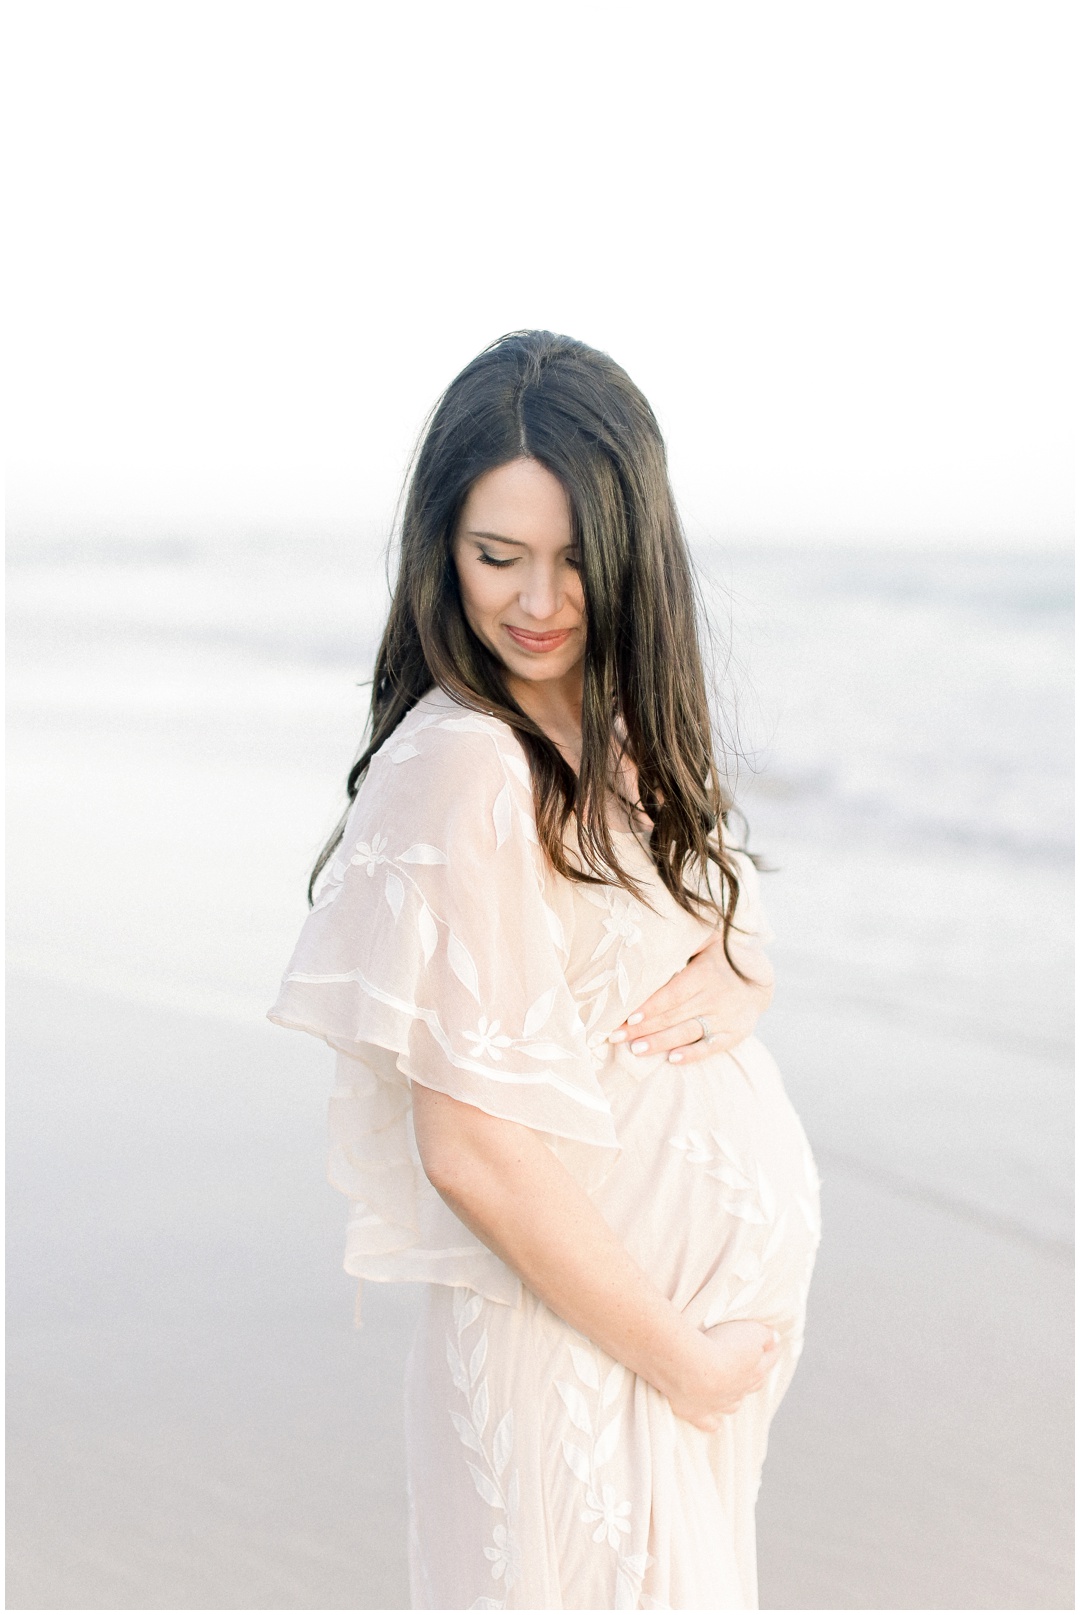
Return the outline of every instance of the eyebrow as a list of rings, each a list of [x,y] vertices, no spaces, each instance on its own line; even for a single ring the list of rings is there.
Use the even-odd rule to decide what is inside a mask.
[[[518,547],[529,547],[522,541],[515,540],[492,532],[477,530],[467,530],[467,536],[479,539],[514,545]]]
[[[489,531],[466,529],[466,536],[477,539],[496,542],[525,548],[529,547],[525,541],[516,540]],[[566,548],[574,549],[578,548],[577,540],[573,540]]]

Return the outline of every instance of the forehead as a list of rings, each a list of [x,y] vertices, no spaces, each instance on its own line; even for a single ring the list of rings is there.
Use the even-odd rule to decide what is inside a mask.
[[[462,510],[459,526],[459,533],[477,532],[489,536],[500,536],[533,546],[571,543],[573,526],[571,506],[564,486],[554,474],[536,460],[522,457],[484,473],[471,486]]]

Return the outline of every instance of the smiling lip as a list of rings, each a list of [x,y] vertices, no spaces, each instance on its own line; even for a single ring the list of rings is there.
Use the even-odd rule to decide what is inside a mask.
[[[560,647],[570,636],[571,629],[543,633],[535,633],[505,625],[508,633],[518,645],[527,650],[535,652],[548,652]]]

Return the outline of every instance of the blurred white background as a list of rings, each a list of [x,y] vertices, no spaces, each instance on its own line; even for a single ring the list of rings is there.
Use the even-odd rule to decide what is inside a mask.
[[[662,416],[687,517],[733,537],[1062,544],[1069,540],[1070,140],[1062,5],[882,4],[462,4],[41,4],[13,13],[8,108],[14,157],[11,501],[15,535],[70,528],[225,531],[261,522],[382,523],[425,412],[456,369],[503,330],[535,325],[567,331],[615,354]]]
[[[10,1608],[381,1608],[405,1604],[400,1378],[414,1298],[369,1285],[364,1332],[350,1334],[351,1290],[337,1270],[345,1209],[321,1180],[328,1056],[262,1022],[303,915],[306,871],[339,806],[386,599],[383,553],[412,444],[440,390],[475,352],[507,329],[545,325],[609,350],[645,390],[667,434],[677,495],[713,609],[724,715],[755,845],[778,867],[766,884],[780,986],[766,1025],[824,1175],[825,1228],[806,1355],[775,1429],[760,1507],[762,1605],[779,1608],[1070,1608],[1071,1164],[1071,404],[1074,332],[1069,7],[1055,4],[507,4],[39,3],[10,18],[6,115],[12,152],[9,467]]]

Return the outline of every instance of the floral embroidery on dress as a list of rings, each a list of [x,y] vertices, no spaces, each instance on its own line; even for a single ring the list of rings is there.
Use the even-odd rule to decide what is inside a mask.
[[[336,859],[312,912],[328,907],[341,892],[346,871],[353,866],[362,867],[370,878],[378,866],[386,865],[383,894],[396,924],[400,922],[408,889],[415,893],[417,935],[425,964],[430,962],[444,937],[447,964],[478,1005],[482,997],[478,969],[472,954],[447,920],[435,908],[412,872],[413,867],[446,866],[449,861],[445,851],[427,842],[414,842],[402,851],[390,854],[388,834],[381,832],[355,843],[351,854]],[[506,1049],[543,1063],[569,1061],[581,1056],[552,1037],[540,1037],[556,1006],[556,988],[545,989],[524,1014],[520,1035],[513,1037],[503,1030],[501,1020],[480,1016],[475,1030],[462,1030],[460,1036],[469,1047],[468,1056],[456,1058],[455,1063],[492,1075],[480,1061],[502,1062]],[[493,815],[499,846],[509,833],[510,795],[506,784],[495,801]],[[451,1059],[451,1036],[442,1028],[439,1015],[430,1009],[425,1017]],[[287,979],[312,983],[333,978],[296,974]],[[544,913],[561,938],[561,925],[545,903]],[[417,1005],[408,1005],[410,1012],[419,1013]]]
[[[484,1056],[497,1060],[502,1060],[502,1050],[511,1047],[512,1040],[499,1032],[500,1024],[498,1020],[489,1023],[486,1016],[480,1016],[477,1031],[464,1033],[465,1038],[473,1044],[472,1053],[477,1058]]]
[[[669,1144],[684,1154],[688,1164],[704,1166],[707,1176],[716,1180],[729,1191],[724,1203],[730,1215],[753,1224],[771,1224],[776,1216],[776,1196],[759,1163],[752,1172],[746,1168],[739,1154],[715,1129],[710,1132],[711,1145],[700,1130],[689,1130],[685,1136],[670,1139]]]
[[[620,1533],[629,1534],[631,1527],[629,1519],[631,1505],[629,1501],[616,1502],[616,1494],[614,1486],[606,1482],[602,1485],[600,1498],[591,1488],[586,1493],[587,1508],[581,1513],[581,1518],[585,1523],[599,1522],[591,1540],[601,1542],[606,1536],[609,1546],[617,1549],[621,1547]]]
[[[630,979],[624,954],[626,950],[639,947],[642,936],[641,921],[643,914],[642,906],[637,900],[613,887],[586,887],[582,894],[587,902],[604,911],[603,931],[590,957],[590,964],[605,960],[606,966],[575,989],[589,1004],[585,1024],[587,1032],[594,1035],[590,1040],[594,1047],[604,1041],[606,1033],[593,1031],[607,1008],[610,989],[615,986],[623,1009],[629,1006]]]
[[[584,1488],[584,1507],[579,1514],[583,1524],[593,1527],[590,1538],[596,1545],[604,1542],[617,1553],[614,1609],[637,1608],[642,1578],[652,1559],[647,1553],[623,1553],[633,1529],[631,1501],[620,1498],[613,1483],[599,1478],[599,1472],[617,1452],[623,1416],[618,1409],[605,1420],[604,1415],[618,1398],[626,1376],[624,1365],[613,1361],[601,1380],[601,1364],[597,1349],[580,1336],[577,1343],[568,1346],[578,1384],[560,1379],[554,1383],[574,1429],[587,1438],[588,1446],[566,1436],[562,1441],[563,1456],[570,1470]],[[595,1396],[595,1418],[585,1391]]]
[[[492,1529],[492,1544],[482,1550],[491,1565],[491,1575],[508,1593],[521,1576],[521,1557],[516,1528],[520,1497],[519,1471],[515,1468],[508,1473],[514,1442],[514,1409],[508,1408],[495,1426],[489,1443],[485,1438],[490,1420],[489,1381],[481,1377],[488,1351],[488,1335],[485,1327],[470,1349],[464,1337],[480,1317],[484,1303],[480,1296],[455,1287],[453,1305],[454,1335],[447,1335],[447,1359],[453,1383],[465,1400],[469,1415],[451,1409],[450,1416],[462,1444],[480,1460],[466,1460],[476,1491],[485,1503],[505,1516]],[[505,1609],[505,1601],[486,1598],[476,1599],[470,1608]]]
[[[372,877],[377,866],[387,861],[384,854],[388,843],[385,835],[377,834],[370,843],[360,840],[356,842],[351,857],[340,856],[333,862],[330,873],[313,907],[313,912],[327,907],[336,899],[342,888],[346,872],[351,865],[364,868],[368,876]]]
[[[700,1167],[723,1188],[722,1201],[725,1211],[740,1223],[734,1246],[725,1266],[723,1282],[702,1323],[705,1329],[745,1313],[764,1286],[770,1265],[788,1244],[789,1209],[779,1209],[774,1190],[759,1161],[749,1168],[734,1146],[715,1129],[706,1137],[702,1131],[691,1129],[683,1136],[671,1138],[668,1145],[682,1153],[687,1163]],[[812,1237],[810,1259],[821,1235],[816,1206],[817,1174],[809,1148],[804,1139],[802,1152],[807,1194],[796,1191],[791,1197]]]
[[[729,1455],[718,1432],[714,1477],[669,1464],[671,1442],[686,1438],[674,1419],[651,1420],[652,1399],[621,1366],[541,1307],[542,1351],[517,1350],[531,1317],[516,1275],[451,1214],[423,1173],[410,1112],[412,1080],[543,1133],[630,1245],[643,1226],[664,1285],[678,1284],[708,1327],[729,1317],[760,1318],[782,1330],[783,1367],[751,1415],[771,1415],[798,1351],[818,1218],[814,1169],[761,1047],[747,1050],[747,1081],[723,1092],[724,1057],[676,1072],[606,1045],[608,1034],[701,948],[710,928],[674,903],[639,840],[627,839],[627,868],[640,883],[641,900],[621,888],[572,883],[553,872],[537,842],[528,760],[508,727],[432,691],[375,757],[288,970],[275,1020],[321,1035],[337,1052],[340,1084],[332,1102],[331,1178],[350,1201],[347,1267],[359,1277],[415,1279],[432,1286],[408,1415],[412,1482],[412,1581],[415,1607],[502,1609],[552,1600],[583,1608],[750,1607],[753,1546],[733,1540],[735,1510],[756,1488],[755,1456]],[[651,1501],[674,1474],[675,1491],[662,1498],[687,1546],[673,1581],[671,1552],[650,1558]],[[740,901],[753,914],[754,878],[750,868]],[[635,1425],[641,1402],[651,1410],[647,1433]],[[730,1546],[740,1566],[716,1570]],[[537,1433],[546,1436],[541,1454],[525,1450]]]
[[[708,1140],[700,1130],[689,1130],[686,1135],[669,1139],[669,1145],[682,1153],[688,1164],[702,1167],[707,1175],[721,1185],[723,1207],[740,1225],[733,1252],[726,1266],[723,1285],[703,1319],[703,1327],[708,1328],[743,1313],[763,1288],[769,1264],[784,1244],[788,1225],[788,1210],[779,1211],[774,1190],[759,1162],[750,1169],[733,1146],[717,1130],[710,1130]],[[757,1229],[767,1230],[763,1240]]]
[[[620,943],[625,946],[637,946],[641,939],[641,928],[639,922],[642,912],[641,905],[631,896],[609,889],[609,912],[604,921],[605,935],[598,944],[592,956],[594,960],[602,957],[613,944]]]

